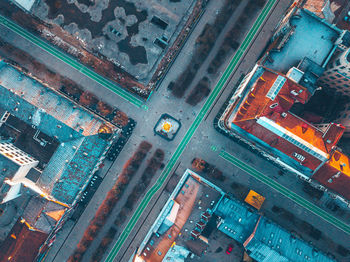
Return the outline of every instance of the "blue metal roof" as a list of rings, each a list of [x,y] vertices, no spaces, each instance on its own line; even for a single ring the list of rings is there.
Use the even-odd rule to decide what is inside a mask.
[[[95,116],[86,110],[41,84],[33,79],[28,77],[3,61],[0,61],[0,96],[7,98],[0,101],[0,107],[8,111],[13,115],[19,118],[29,124],[35,126],[44,133],[52,137],[56,136],[60,142],[68,141],[78,137],[98,134],[98,131],[101,126],[106,125],[113,130],[117,130],[114,126]]]
[[[51,137],[56,137],[61,142],[70,140],[76,138],[83,136],[78,132],[71,128],[52,116],[47,114],[45,110],[38,108],[31,104],[14,93],[9,89],[3,86],[3,78],[0,70],[0,97],[6,97],[6,99],[0,99],[0,107],[6,110],[16,117],[22,120],[30,125],[34,125],[40,130],[44,133]],[[28,90],[32,89],[33,85],[27,87]],[[16,82],[15,78],[12,80]]]
[[[227,235],[239,242],[242,243],[246,240],[253,230],[257,221],[258,221],[259,215],[250,211],[244,204],[236,200],[224,197],[217,207],[215,214],[221,217],[223,222],[219,225],[218,229]]]
[[[184,247],[177,245],[173,245],[168,251],[166,255],[163,259],[163,261],[172,262],[180,262],[185,261],[185,260],[188,256],[190,253],[190,251]]]
[[[100,128],[106,126],[114,133],[117,128],[89,112],[52,90],[48,88],[17,70],[3,61],[0,61],[0,97],[7,99],[0,99],[0,109],[9,111],[13,115],[30,125],[34,125],[40,131],[51,137],[56,137],[60,144],[48,163],[37,182],[37,185],[45,192],[52,195],[55,199],[69,205],[73,203],[79,193],[87,183],[100,159],[103,153],[110,146],[111,142],[100,137],[98,133]]]
[[[254,236],[248,244],[246,248],[250,257],[260,262],[281,262],[285,261],[302,262],[308,261],[313,262],[331,262],[335,261],[302,240],[294,236],[286,230],[266,218],[262,217],[259,223]]]
[[[101,139],[97,134],[93,136],[85,137],[84,140],[75,153],[73,158],[66,166],[62,175],[58,176],[58,181],[55,183],[51,194],[58,200],[63,202],[67,204],[72,204],[76,196],[82,188],[83,185],[89,180],[92,175],[92,172],[99,160],[102,154],[108,147],[109,141]],[[50,161],[55,161],[58,157],[60,161],[65,161],[58,156]]]

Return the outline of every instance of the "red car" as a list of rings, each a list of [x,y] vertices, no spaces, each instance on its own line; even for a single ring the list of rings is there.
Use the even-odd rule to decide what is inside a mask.
[[[231,244],[230,243],[226,250],[226,254],[229,254],[227,255],[231,254],[231,253],[233,249],[233,245]]]

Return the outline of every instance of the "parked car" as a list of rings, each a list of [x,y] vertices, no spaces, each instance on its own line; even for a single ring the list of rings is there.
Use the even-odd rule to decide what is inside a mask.
[[[232,253],[233,247],[232,243],[231,245],[230,243],[226,250],[226,254],[228,254],[228,255]]]

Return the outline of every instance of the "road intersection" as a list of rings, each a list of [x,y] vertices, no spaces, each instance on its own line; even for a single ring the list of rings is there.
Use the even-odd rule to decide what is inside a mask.
[[[217,96],[229,80],[230,77],[236,66],[254,38],[259,29],[267,17],[268,14],[276,3],[278,0],[270,0],[266,5],[250,30],[247,35],[218,82],[208,98],[197,116],[173,154],[157,181],[146,194],[117,241],[105,261],[113,261],[120,249],[122,245],[129,235],[144,210],[146,209],[147,205],[153,196],[162,186],[171,172],[177,161],[192,137],[201,122],[213,104]]]
[[[117,255],[123,244],[130,234],[152,198],[162,187],[188,144],[193,136],[198,127],[208,113],[223,89],[230,79],[237,66],[267,18],[270,12],[279,0],[269,0],[262,11],[232,59],[208,98],[176,149],[154,185],[149,189],[129,221],[105,261],[113,261]],[[145,109],[147,108],[144,101],[134,96],[123,89],[119,86],[106,79],[68,55],[65,54],[38,37],[35,36],[6,18],[0,15],[0,23],[21,36],[62,61],[73,68],[107,88],[134,105]],[[271,179],[261,173],[254,168],[234,157],[225,151],[220,151],[219,156],[243,170],[263,183],[268,185],[295,202],[338,228],[348,234],[350,234],[350,226],[341,221],[320,208]],[[212,148],[214,152],[218,148]]]

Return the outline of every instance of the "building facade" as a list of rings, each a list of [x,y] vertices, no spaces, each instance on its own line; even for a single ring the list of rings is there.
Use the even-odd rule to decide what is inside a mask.
[[[325,71],[319,80],[320,85],[326,88],[332,89],[336,91],[339,95],[347,97],[350,102],[350,48],[344,51],[337,54],[335,58],[328,64]],[[350,137],[350,103],[347,103],[343,109],[338,114],[334,121],[341,124],[345,127],[344,137]]]
[[[335,90],[343,95],[350,96],[350,49],[341,52],[334,57],[331,62],[327,65],[326,69],[321,77],[320,76],[319,83],[323,86],[329,88],[335,89]]]

